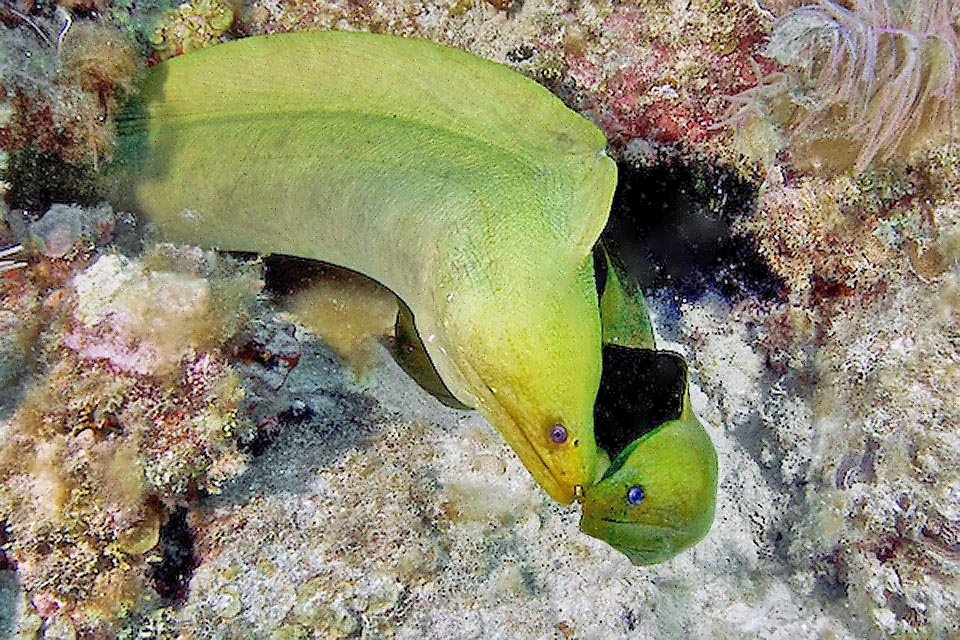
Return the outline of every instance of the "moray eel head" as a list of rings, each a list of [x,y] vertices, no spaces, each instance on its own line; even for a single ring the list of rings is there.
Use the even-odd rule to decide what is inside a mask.
[[[526,272],[511,280],[520,286],[481,294],[484,314],[466,307],[481,303],[472,301],[457,308],[458,315],[449,323],[450,345],[458,345],[455,360],[474,400],[467,403],[477,408],[510,445],[539,485],[556,501],[569,504],[579,492],[596,478],[597,449],[593,431],[593,406],[599,384],[601,363],[599,314],[594,290],[592,262],[587,256],[573,280],[544,286],[538,281],[529,281],[529,288],[524,287]]]
[[[695,544],[705,536],[713,522],[717,479],[717,456],[709,436],[691,409],[684,367],[683,374],[682,408],[675,417],[667,420],[628,444],[616,457],[599,482],[585,491],[581,531],[606,542],[629,557],[635,565],[655,564],[666,560]],[[598,440],[603,440],[604,426],[598,425]]]

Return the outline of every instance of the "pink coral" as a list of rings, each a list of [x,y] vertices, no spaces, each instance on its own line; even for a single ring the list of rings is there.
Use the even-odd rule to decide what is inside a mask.
[[[752,3],[735,1],[724,3],[693,2],[682,5],[642,3],[618,3],[595,21],[573,15],[562,45],[565,71],[589,96],[591,116],[614,145],[625,145],[638,138],[654,143],[712,155],[726,155],[726,150],[711,142],[720,134],[715,122],[722,119],[725,103],[721,96],[739,92],[756,80],[750,62],[763,34],[760,10]],[[542,47],[551,46],[549,42],[541,42]]]
[[[143,375],[166,374],[193,351],[214,345],[225,337],[233,334],[246,318],[244,307],[256,295],[262,283],[254,277],[242,273],[225,279],[223,287],[215,288],[203,273],[144,269],[141,264],[118,255],[108,255],[102,257],[85,272],[76,276],[73,283],[76,294],[75,324],[64,339],[64,344],[88,359],[107,360],[118,369]],[[216,262],[212,255],[197,251],[190,259]],[[168,247],[160,251],[173,252],[176,248]]]

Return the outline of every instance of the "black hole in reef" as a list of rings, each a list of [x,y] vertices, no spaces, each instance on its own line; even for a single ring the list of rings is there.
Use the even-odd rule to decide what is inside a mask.
[[[685,362],[677,353],[633,348],[609,344],[603,346],[603,372],[600,387],[594,409],[594,426],[597,443],[613,459],[630,443],[667,421],[680,418],[687,381],[687,368]]]
[[[5,520],[0,520],[0,571],[16,571],[17,567],[16,559],[6,554],[4,549],[9,541],[8,528],[8,522]]]
[[[6,195],[7,202],[10,207],[43,213],[54,203],[75,203],[85,206],[93,205],[98,198],[92,165],[67,163],[57,154],[28,146],[10,154],[6,168],[0,174],[0,178],[9,182],[10,187]]]
[[[162,554],[162,560],[155,568],[152,575],[157,592],[163,598],[177,602],[182,602],[186,599],[188,585],[192,573],[199,563],[194,554],[193,538],[186,520],[187,516],[186,508],[180,507],[172,512],[160,531],[159,544]]]
[[[755,248],[751,237],[733,234],[733,222],[751,214],[755,205],[757,187],[729,169],[703,164],[685,164],[675,161],[642,168],[621,160],[618,164],[618,183],[609,220],[601,238],[612,257],[645,290],[669,287],[675,289],[680,298],[694,299],[713,289],[734,302],[749,296],[769,300],[782,298],[785,290],[783,281],[774,274]]]

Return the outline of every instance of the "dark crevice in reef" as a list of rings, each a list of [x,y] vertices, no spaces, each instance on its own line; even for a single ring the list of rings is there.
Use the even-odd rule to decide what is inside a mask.
[[[54,203],[75,203],[85,206],[94,205],[98,199],[93,169],[90,165],[68,163],[55,153],[39,150],[33,147],[26,147],[10,154],[7,166],[0,177],[11,184],[6,196],[7,204],[14,209],[23,209],[35,212],[44,212]]]
[[[731,170],[702,164],[685,164],[678,161],[663,162],[653,166],[638,167],[622,160],[618,163],[619,177],[609,222],[601,238],[614,259],[647,291],[666,288],[672,289],[680,299],[696,299],[713,290],[734,302],[751,297],[767,300],[781,299],[785,291],[784,283],[773,273],[748,236],[735,234],[733,228],[735,222],[751,214],[754,210],[757,188]]]
[[[191,576],[199,562],[194,553],[193,537],[187,522],[187,511],[185,507],[178,507],[173,511],[160,531],[159,547],[162,551],[162,560],[153,571],[154,586],[160,596],[174,602],[181,603],[185,601]]]
[[[0,571],[17,571],[17,563],[14,558],[6,554],[5,549],[10,541],[10,537],[8,531],[8,523],[5,519],[0,522]]]

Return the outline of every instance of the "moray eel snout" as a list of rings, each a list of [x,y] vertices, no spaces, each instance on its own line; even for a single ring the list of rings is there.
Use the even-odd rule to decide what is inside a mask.
[[[500,431],[540,486],[554,499],[564,504],[570,503],[595,476],[596,445],[592,433],[591,421],[566,421],[557,417],[539,416],[533,412],[527,412],[523,419],[518,412],[506,409],[503,403],[503,393],[498,391],[495,403],[482,406],[480,410]]]

